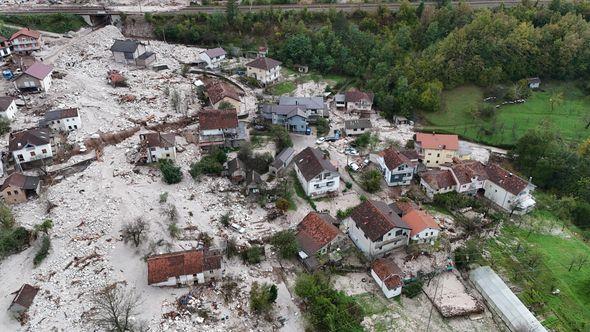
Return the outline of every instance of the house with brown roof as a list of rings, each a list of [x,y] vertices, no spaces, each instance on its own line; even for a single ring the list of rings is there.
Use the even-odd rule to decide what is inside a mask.
[[[27,284],[23,284],[19,290],[13,293],[15,296],[12,301],[8,309],[13,315],[18,316],[29,309],[33,302],[40,288]]]
[[[407,245],[411,229],[388,204],[379,201],[367,200],[355,208],[349,218],[345,219],[344,226],[349,236],[356,245],[367,257],[372,258],[381,256],[390,251]]]
[[[371,111],[374,97],[373,93],[368,92],[364,92],[356,89],[351,89],[344,94],[345,98],[344,98],[347,112],[356,112]]]
[[[307,195],[311,197],[317,197],[326,195],[331,193],[335,193],[339,190],[340,182],[340,175],[337,168],[331,162],[325,154],[316,148],[308,147],[295,156],[295,164],[294,168],[298,179]]]
[[[280,76],[281,62],[268,57],[259,57],[246,64],[246,75],[255,79],[266,85],[275,81],[279,79]]]
[[[413,208],[404,214],[401,219],[411,228],[410,241],[417,243],[429,243],[433,244],[440,232],[440,228],[438,224],[430,214],[423,210]]]
[[[0,195],[6,204],[16,204],[24,202],[30,198],[38,196],[40,189],[41,182],[39,177],[35,176],[30,176],[15,172],[9,175],[4,181],[0,187]]]
[[[10,120],[14,119],[17,109],[15,98],[8,96],[0,96],[0,117]]]
[[[148,132],[139,134],[140,144],[144,147],[147,152],[147,163],[153,163],[163,159],[174,160],[176,159],[176,153],[175,134],[173,133]]]
[[[48,127],[55,131],[61,131],[65,132],[77,130],[77,129],[81,128],[81,119],[77,108],[68,108],[66,109],[58,109],[46,112],[43,119],[39,122],[41,127]]]
[[[309,212],[297,226],[296,240],[299,247],[298,257],[309,270],[314,270],[322,265],[321,261],[326,261],[323,257],[335,250],[341,249],[346,237],[335,225],[337,222],[333,217],[326,213]]]
[[[371,154],[370,159],[375,162],[380,166],[382,173],[388,186],[392,186],[409,185],[416,171],[417,162],[411,160],[402,152],[392,146],[376,154]]]
[[[22,92],[33,92],[48,91],[51,86],[52,78],[53,67],[45,64],[41,62],[36,62],[26,69],[14,82],[15,87]]]
[[[235,109],[223,110],[208,108],[200,111],[199,114],[199,125],[200,129],[199,140],[199,146],[207,148],[208,147],[215,146],[238,147],[247,137],[245,125],[244,123],[238,121],[237,112]]]
[[[384,294],[386,298],[392,298],[401,294],[403,283],[403,272],[391,258],[379,258],[372,263],[371,270],[371,275]]]
[[[198,249],[194,249],[184,251],[150,256],[147,260],[147,269],[148,285],[159,286],[175,286],[200,284],[216,280],[221,280],[221,268],[222,256],[220,250]]]
[[[30,28],[22,28],[13,34],[10,39],[9,42],[12,48],[12,51],[16,53],[26,54],[30,54],[31,52],[40,50],[43,45],[43,40],[39,31],[28,29]]]
[[[293,159],[295,155],[295,150],[291,147],[287,147],[281,151],[277,156],[276,154],[274,161],[270,164],[269,169],[269,173],[270,173],[276,176],[280,175],[286,169]]]
[[[52,142],[53,138],[49,129],[44,129],[35,128],[12,133],[9,135],[9,151],[12,155],[16,163],[23,164],[53,157]]]
[[[507,211],[519,214],[523,214],[532,210],[536,203],[532,193],[536,187],[529,181],[525,180],[509,171],[494,163],[486,165],[478,161],[464,161],[456,160],[449,166],[443,166],[443,168],[451,172],[457,184],[455,191],[460,193],[464,193],[472,195],[479,194],[485,197],[500,207]]]
[[[441,194],[453,191],[455,191],[457,183],[456,182],[451,171],[447,169],[433,169],[423,172],[419,173],[420,179],[420,184],[426,193],[429,198],[433,198],[435,194]]]
[[[459,147],[459,140],[457,135],[453,135],[429,133],[416,133],[415,144],[415,148],[421,157],[424,164],[428,167],[437,167],[445,163],[451,163],[458,153]]]
[[[242,109],[242,105],[240,96],[235,87],[229,83],[218,81],[212,81],[205,86],[204,94],[208,97],[212,107],[219,109],[222,104],[228,104],[232,106],[230,107],[239,111]]]

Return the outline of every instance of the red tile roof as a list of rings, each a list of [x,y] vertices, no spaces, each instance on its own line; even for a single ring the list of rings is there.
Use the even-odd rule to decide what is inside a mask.
[[[147,145],[147,147],[163,147],[161,148],[170,147],[175,147],[175,133],[167,133],[151,132],[149,133],[141,134],[142,139]]]
[[[234,87],[228,83],[216,81],[208,84],[205,88],[207,95],[210,100],[211,104],[215,104],[227,97],[228,98],[233,99],[239,102],[240,101],[240,97],[238,93]]]
[[[372,102],[374,97],[373,93],[368,93],[364,92],[354,89],[350,90],[345,93],[345,101],[348,102],[356,102],[363,101]]]
[[[402,220],[408,224],[411,228],[410,236],[414,236],[424,230],[428,228],[439,229],[439,226],[431,215],[424,211],[416,209],[412,209],[412,210],[403,215]]]
[[[299,244],[308,255],[312,255],[332,241],[341,233],[337,227],[332,224],[337,221],[329,215],[324,213],[311,212],[297,225],[298,232],[296,236]]]
[[[22,28],[16,32],[11,36],[10,41],[11,41],[17,38],[22,35],[23,35],[37,39],[39,38],[41,34],[38,31],[29,29],[30,28]]]
[[[410,160],[403,154],[394,147],[391,147],[381,151],[380,155],[384,158],[384,162],[389,170],[394,170],[399,166],[403,164],[410,164]]]
[[[395,289],[403,285],[402,276],[402,272],[400,268],[390,259],[386,258],[381,258],[374,261],[372,265],[372,269],[379,278],[385,285],[389,290]]]
[[[488,176],[485,165],[478,161],[461,161],[463,162],[453,164],[451,167],[452,170],[460,184],[464,184],[471,183],[472,179],[478,177],[476,178],[480,181],[484,180],[488,178]]]
[[[192,275],[201,273],[207,270],[219,269],[221,266],[221,257],[217,251],[211,251],[200,249],[198,250],[190,250],[179,252],[158,255],[152,256],[147,259],[148,275],[148,284],[160,283],[166,281],[172,277],[177,277],[185,275]]]
[[[254,60],[246,64],[247,67],[252,67],[260,69],[267,71],[280,65],[281,65],[281,62],[267,57],[259,57]]]
[[[529,182],[510,172],[496,164],[491,164],[486,167],[486,169],[488,176],[488,180],[503,188],[507,191],[515,195],[517,195],[528,187]]]
[[[429,186],[435,190],[446,188],[456,185],[456,182],[450,170],[430,170],[420,174],[421,179],[423,179]]]
[[[360,230],[372,241],[376,241],[382,239],[382,237],[394,228],[401,228],[410,229],[410,227],[397,215],[393,209],[383,202],[377,201],[367,200],[355,208],[350,216]]]
[[[457,150],[458,150],[458,144],[459,140],[457,135],[436,134],[424,133],[416,133],[416,142],[418,142],[422,148],[429,149]]]
[[[228,110],[208,109],[204,109],[199,112],[199,119],[200,129],[203,130],[222,129],[237,128],[238,124],[237,111],[234,109]]]

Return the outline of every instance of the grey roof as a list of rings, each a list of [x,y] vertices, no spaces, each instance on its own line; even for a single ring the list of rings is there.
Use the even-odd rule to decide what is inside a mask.
[[[343,94],[339,94],[335,95],[335,98],[334,98],[336,102],[345,102],[345,95]]]
[[[315,148],[308,147],[301,151],[295,158],[295,162],[297,166],[304,178],[308,181],[324,171],[337,172],[336,167],[324,156],[322,152]]]
[[[355,119],[351,120],[346,120],[345,123],[345,128],[348,129],[353,129],[370,128],[372,127],[371,122],[369,119]]]
[[[11,174],[6,178],[1,186],[0,185],[0,190],[3,190],[10,186],[26,190],[36,190],[40,182],[40,178],[36,176],[30,176],[15,172]]]
[[[500,316],[512,331],[546,332],[547,331],[530,311],[526,307],[497,274],[488,266],[483,266],[471,271],[469,275],[471,279],[486,301]]]
[[[262,69],[266,71],[268,71],[282,64],[280,63],[282,62],[266,57],[259,57],[254,60],[246,64],[247,67],[252,67]]]
[[[45,128],[42,129],[36,128],[32,129],[26,130],[19,132],[11,133],[9,139],[9,150],[10,152],[22,149],[23,148],[28,145],[37,146],[42,145],[49,144],[51,140],[51,134],[50,130]]]
[[[307,118],[307,115],[302,107],[297,105],[261,105],[263,115],[268,119],[272,118],[272,114],[283,115],[289,118],[298,115],[304,118]]]
[[[0,112],[3,112],[7,110],[14,100],[14,98],[9,96],[0,96]]]
[[[209,56],[209,58],[213,58],[221,56],[226,54],[226,52],[223,48],[219,47],[218,48],[208,49],[205,51],[203,52]]]
[[[115,40],[114,44],[111,46],[110,50],[114,52],[118,52],[131,53],[135,52],[137,48],[141,43],[140,41],[129,39],[125,39],[127,40]]]
[[[152,52],[148,52],[150,51],[146,52],[145,52],[139,56],[138,57],[137,59],[143,60],[147,59],[156,53]]]
[[[281,96],[279,101],[279,105],[283,106],[284,105],[300,105],[306,107],[306,109],[325,109],[326,107],[323,97],[299,97]]]
[[[284,149],[275,157],[275,159],[271,165],[276,168],[279,168],[283,166],[286,162],[292,158],[292,156],[295,152],[293,148],[289,147],[288,147]]]

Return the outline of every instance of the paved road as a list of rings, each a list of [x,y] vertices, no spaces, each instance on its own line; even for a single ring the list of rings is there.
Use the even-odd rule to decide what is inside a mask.
[[[223,12],[226,10],[224,6],[202,6],[180,7],[172,8],[168,9],[159,7],[143,7],[141,10],[137,7],[114,7],[92,6],[50,5],[29,5],[25,6],[0,6],[0,11],[3,14],[35,14],[58,13],[67,13],[83,15],[130,14],[137,14],[149,12],[154,13],[184,14],[207,13]],[[306,9],[312,12],[318,12],[331,10],[344,11],[353,11],[357,10],[372,11],[376,10],[381,6],[385,7],[391,10],[396,10],[400,8],[400,3],[385,3],[381,4],[365,3],[351,3],[347,4],[311,4],[259,5],[243,5],[239,6],[239,10],[243,12],[255,12],[273,9],[282,11]],[[522,2],[519,0],[489,1],[479,0],[467,1],[470,6],[475,8],[494,7],[504,4],[506,6],[514,6]],[[539,3],[546,4],[550,2],[549,0],[540,0]],[[428,1],[426,4],[436,5],[436,2]],[[417,7],[418,2],[411,3]],[[458,1],[453,1],[452,4],[458,4]]]

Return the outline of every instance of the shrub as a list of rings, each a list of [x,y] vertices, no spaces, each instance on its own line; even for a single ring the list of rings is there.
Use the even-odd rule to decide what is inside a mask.
[[[456,267],[460,269],[466,270],[470,264],[479,262],[482,257],[481,253],[481,249],[475,241],[468,241],[462,246],[455,249],[454,254],[454,259]]]
[[[253,281],[250,293],[250,307],[254,313],[259,314],[265,313],[269,312],[272,307],[272,304],[276,301],[277,293],[277,289],[275,285],[266,284],[259,284]]]
[[[173,162],[167,159],[163,159],[159,161],[159,167],[162,173],[164,181],[168,184],[174,184],[178,183],[182,180],[182,176],[181,167],[175,166]]]
[[[53,227],[53,223],[51,219],[46,219],[40,224],[35,225],[34,228],[35,232],[39,233],[39,232],[43,233],[47,235],[49,230]]]
[[[289,201],[287,199],[283,198],[279,198],[276,202],[275,205],[278,209],[284,212],[285,212],[289,209],[290,205]]]
[[[228,212],[224,214],[220,217],[220,222],[224,227],[228,227],[230,223],[230,218],[231,220],[230,213]]]
[[[328,134],[330,131],[330,127],[328,121],[328,120],[323,117],[318,117],[316,122],[317,134],[318,136],[322,136]]]
[[[177,239],[180,235],[181,234],[181,230],[178,226],[176,222],[172,222],[174,223],[169,224],[168,228],[170,236],[175,239]]]
[[[15,228],[5,229],[0,230],[0,258],[18,252],[22,250],[29,245],[30,233],[28,230],[23,227],[19,227]]]
[[[226,254],[228,258],[230,258],[240,253],[238,248],[237,245],[235,238],[230,238],[227,240],[226,247]]]
[[[121,230],[123,240],[126,243],[132,241],[137,248],[146,237],[146,234],[150,226],[141,218],[137,218],[134,222],[124,224]]]
[[[164,192],[160,194],[159,199],[159,203],[161,203],[161,204],[166,202],[168,197],[168,192]]]
[[[39,250],[35,256],[33,261],[35,266],[39,265],[47,256],[50,248],[51,244],[49,236],[45,235],[42,239],[42,243],[40,248],[39,249]]]
[[[200,161],[192,164],[189,172],[192,177],[196,179],[197,178],[204,174],[213,175],[220,175],[223,170],[223,165],[227,160],[227,156],[224,151],[218,149],[214,149],[209,155],[202,157]]]
[[[344,210],[337,210],[337,211],[336,215],[338,219],[343,220],[341,219],[345,219],[351,215],[353,210],[354,210],[354,207],[351,207]]]
[[[261,174],[268,172],[268,168],[274,159],[270,153],[253,153],[250,144],[244,144],[240,149],[238,153],[238,158],[245,164],[246,168],[250,170],[254,170]]]
[[[351,182],[347,181],[346,180],[345,185],[346,189],[351,189],[353,184]]]
[[[260,263],[264,254],[264,248],[260,246],[252,246],[252,247],[245,249],[241,252],[241,257],[244,262],[248,264],[256,264]]]
[[[273,235],[270,241],[274,248],[278,251],[281,258],[288,259],[292,258],[296,256],[298,252],[298,246],[296,241],[295,234],[292,230],[285,230],[277,232]]]
[[[280,151],[288,147],[292,147],[293,145],[291,138],[287,129],[282,126],[278,125],[276,125],[271,127],[270,133],[273,139],[274,140],[278,151]]]
[[[9,132],[10,132],[11,129],[9,120],[4,118],[0,118],[0,135],[3,135]]]
[[[419,280],[418,281],[414,281],[409,283],[404,284],[402,291],[405,296],[409,298],[413,298],[420,294],[422,292],[423,282]]]
[[[361,184],[366,191],[372,193],[379,191],[381,186],[381,174],[378,170],[372,169],[371,170],[367,170],[362,173],[361,178]]]

